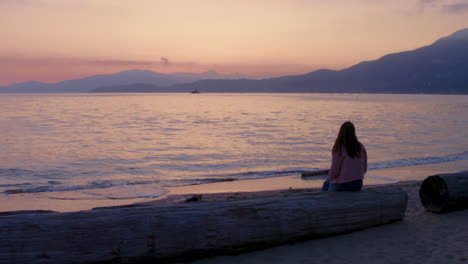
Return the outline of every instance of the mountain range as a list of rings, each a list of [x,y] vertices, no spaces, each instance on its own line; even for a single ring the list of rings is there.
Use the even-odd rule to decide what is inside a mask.
[[[216,92],[291,93],[424,93],[447,94],[468,94],[468,27],[438,40],[432,44],[414,50],[386,55],[376,60],[362,62],[342,70],[328,70],[324,69],[301,75],[294,75],[263,79],[247,79],[239,75],[221,75],[211,72],[200,75],[183,74],[167,75],[146,71],[129,71],[111,75],[99,75],[77,80],[73,80],[50,85],[34,82],[26,83],[0,88],[0,92],[13,92],[30,91],[34,87],[35,92],[130,92],[190,92],[196,90],[203,92]]]
[[[165,74],[144,70],[130,70],[112,74],[102,74],[74,80],[68,80],[51,84],[32,81],[0,87],[0,93],[64,93],[68,92],[75,93],[82,93],[89,92],[100,87],[122,85],[129,85],[137,83],[153,84],[162,87],[185,83],[189,83],[205,79],[234,79],[245,78],[244,76],[236,74],[227,75],[219,74],[214,71],[209,71],[201,74],[187,73],[181,73]]]
[[[346,69],[337,71],[324,69],[301,75],[287,76],[258,80],[241,79],[237,80],[202,80],[187,84],[179,84],[166,88],[146,85],[136,85],[112,87],[107,87],[95,90],[95,92],[106,92],[119,91],[136,92],[141,89],[145,92],[189,92],[195,90],[202,92],[241,92],[302,93],[424,93],[447,94],[468,94],[468,27],[447,37],[437,40],[433,44],[410,51],[390,54],[373,61],[362,62]]]

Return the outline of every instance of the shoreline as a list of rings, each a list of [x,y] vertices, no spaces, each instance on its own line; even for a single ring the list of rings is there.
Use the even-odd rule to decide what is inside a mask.
[[[219,182],[167,188],[168,192],[156,198],[121,199],[117,200],[105,199],[91,199],[85,194],[74,192],[73,196],[80,195],[74,199],[67,199],[68,192],[58,192],[53,194],[55,198],[44,197],[44,194],[21,194],[7,195],[2,198],[1,213],[26,210],[50,210],[60,212],[68,212],[90,210],[94,208],[151,205],[162,204],[183,199],[188,199],[195,195],[203,195],[203,200],[222,199],[227,199],[231,196],[235,199],[242,196],[257,197],[287,192],[292,193],[300,191],[305,192],[319,191],[323,182],[323,177],[312,177],[312,179],[301,179],[301,175],[294,175],[259,179]],[[468,162],[464,160],[459,161],[428,165],[422,165],[374,170],[369,170],[368,175],[378,175],[377,178],[365,178],[363,188],[373,188],[377,186],[404,185],[422,181],[428,176],[441,173],[451,173],[468,169]],[[393,178],[398,180],[390,183],[387,178]],[[144,187],[151,191],[152,185]]]

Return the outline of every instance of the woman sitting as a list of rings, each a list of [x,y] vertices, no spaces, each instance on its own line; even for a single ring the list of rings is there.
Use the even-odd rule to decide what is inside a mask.
[[[365,147],[358,140],[355,133],[355,126],[350,122],[348,121],[343,123],[341,127],[332,150],[332,163],[329,172],[329,176],[323,184],[322,191],[358,191],[362,189],[364,175],[367,170],[367,155]]]

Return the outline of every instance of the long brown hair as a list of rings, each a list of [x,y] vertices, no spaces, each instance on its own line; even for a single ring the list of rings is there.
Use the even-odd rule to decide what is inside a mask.
[[[361,144],[358,140],[355,133],[355,129],[354,124],[348,121],[341,125],[341,126],[332,151],[335,152],[337,151],[341,153],[341,149],[344,147],[348,155],[352,158],[359,158],[361,150]]]

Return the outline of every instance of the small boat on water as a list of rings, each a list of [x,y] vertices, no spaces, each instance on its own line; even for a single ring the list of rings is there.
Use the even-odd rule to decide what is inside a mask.
[[[196,89],[194,90],[190,93],[195,94],[197,94],[201,92]]]

